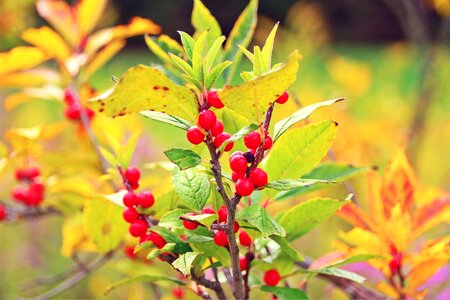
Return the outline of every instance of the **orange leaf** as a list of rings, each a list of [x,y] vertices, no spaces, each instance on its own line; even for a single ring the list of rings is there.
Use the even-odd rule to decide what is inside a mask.
[[[38,87],[50,82],[55,82],[55,83],[59,81],[59,75],[51,69],[43,68],[36,68],[34,69],[25,71],[17,72],[10,74],[0,76],[0,86],[11,87]]]
[[[338,217],[339,216],[349,223],[355,226],[357,226],[367,230],[369,229],[369,227],[366,221],[370,219],[370,217],[356,205],[352,203],[349,203],[342,207],[337,213]]]
[[[109,44],[97,53],[96,54],[90,62],[85,72],[86,77],[88,78],[93,74],[109,60],[118,52],[125,46],[126,42],[125,40],[118,40]]]
[[[417,209],[414,214],[413,218],[413,222],[415,234],[417,236],[434,227],[440,224],[450,220],[450,195],[447,195],[437,199],[433,202],[429,203],[422,207]]]
[[[33,47],[29,47],[21,46],[12,49],[6,52],[0,53],[0,75],[11,73],[18,71],[32,68],[40,64],[48,59],[45,53],[40,49]]]
[[[62,62],[67,59],[70,55],[70,49],[61,36],[50,28],[46,26],[39,28],[32,28],[25,31],[21,34],[22,39],[31,44],[41,49],[51,56],[56,58]]]

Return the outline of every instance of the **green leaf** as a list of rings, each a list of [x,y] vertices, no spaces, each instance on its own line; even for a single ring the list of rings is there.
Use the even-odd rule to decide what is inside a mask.
[[[300,55],[297,50],[290,55],[288,62],[280,67],[272,70],[262,75],[242,84],[234,86],[226,86],[221,90],[218,91],[218,95],[226,107],[241,114],[254,123],[261,123],[262,119],[268,108],[284,91],[288,89],[295,80],[299,65]]]
[[[250,72],[245,71],[240,73],[241,78],[246,82],[251,80],[255,78],[255,75],[251,72]]]
[[[188,149],[177,148],[173,148],[168,150],[164,151],[165,155],[169,158],[169,160],[178,166],[183,170],[191,168],[196,166],[201,163],[201,158],[198,154],[193,151]]]
[[[192,65],[194,74],[194,78],[200,82],[200,83],[203,82],[204,75],[203,74],[203,53],[205,46],[208,31],[204,31],[197,39],[194,46],[192,57]]]
[[[176,278],[166,276],[158,275],[139,275],[137,276],[123,279],[115,283],[106,289],[104,293],[105,297],[107,295],[113,290],[124,285],[125,285],[138,282],[150,282],[163,281],[167,281],[175,283],[181,285],[186,285],[186,283]]]
[[[136,147],[137,142],[140,135],[140,132],[134,132],[128,140],[125,146],[120,148],[118,152],[118,158],[119,162],[123,169],[127,169],[130,163],[133,154]]]
[[[185,61],[181,58],[175,55],[176,54],[169,53],[169,56],[170,58],[181,71],[185,73],[189,76],[194,77],[194,72],[191,66]]]
[[[225,40],[225,36],[221,36],[215,40],[207,54],[205,63],[204,65],[204,69],[205,73],[209,73],[219,52],[221,52],[221,47],[223,43]]]
[[[123,209],[101,196],[98,196],[86,202],[83,213],[83,226],[87,235],[95,245],[100,253],[106,253],[117,248],[122,241],[124,236],[128,230],[128,225],[122,218]]]
[[[174,268],[175,268],[185,275],[189,275],[191,272],[192,265],[197,257],[202,254],[204,254],[201,252],[188,252],[178,257],[172,264]]]
[[[160,226],[153,226],[151,230],[154,231],[159,234],[166,240],[167,244],[174,243],[175,245],[173,248],[175,253],[182,254],[193,251],[192,250],[192,248],[179,237],[179,236],[168,229]]]
[[[252,64],[254,63],[254,54],[250,52],[250,51],[243,47],[239,45],[238,45],[240,50],[242,51],[245,56],[249,59]]]
[[[232,63],[231,61],[225,61],[217,65],[208,73],[206,73],[205,86],[208,90],[212,88],[215,82],[224,71],[225,69],[229,67]]]
[[[142,65],[138,65],[129,69],[120,79],[114,88],[95,98],[90,101],[91,107],[95,110],[102,112],[111,117],[115,117],[146,110],[153,110],[168,114],[196,122],[198,111],[198,104],[195,96],[192,91],[185,87],[177,85],[158,69]]]
[[[185,203],[189,207],[194,209],[201,210],[204,206],[209,198],[210,190],[210,182],[207,174],[201,172],[197,172],[191,169],[185,170],[181,170],[178,168],[174,168],[172,176],[172,182],[175,190],[178,195]]]
[[[215,243],[211,242],[208,242],[204,243],[196,243],[192,244],[192,247],[195,251],[204,252],[204,256],[214,258],[216,258],[216,260],[221,262],[224,267],[226,267],[230,265],[230,259],[228,251],[223,247],[218,247]]]
[[[285,252],[293,261],[302,261],[303,259],[302,255],[283,237],[275,235],[271,235],[270,238],[276,242],[280,247],[281,251]]]
[[[255,46],[254,49],[254,58],[253,73],[258,76],[268,71],[268,69],[266,66],[261,50],[259,47],[260,46]]]
[[[186,214],[190,210],[180,209],[175,209],[168,212],[162,216],[158,224],[158,226],[160,226],[166,228],[181,228],[183,227],[182,222],[183,221],[178,218],[182,215]]]
[[[156,56],[164,62],[167,63],[171,64],[172,62],[167,52],[157,43],[156,42],[156,38],[145,35],[145,42],[148,47],[153,53]]]
[[[296,288],[279,287],[264,285],[260,287],[261,291],[267,292],[275,295],[281,300],[293,300],[291,299],[299,300],[308,299],[307,295],[301,290]]]
[[[215,214],[201,214],[197,215],[185,215],[186,218],[190,220],[196,221],[203,225],[204,225],[209,228],[213,222],[217,220],[217,215]]]
[[[223,151],[227,144],[232,143],[230,142],[235,142],[239,140],[244,138],[249,133],[259,128],[259,125],[254,124],[250,124],[242,128],[237,132],[230,137],[227,141],[223,143],[219,149],[219,151]]]
[[[190,122],[179,117],[174,116],[167,114],[155,111],[142,111],[139,113],[145,117],[146,117],[156,121],[164,123],[169,124],[182,129],[187,130],[194,125],[194,124]]]
[[[191,36],[186,33],[182,31],[178,31],[178,32],[180,35],[182,44],[185,51],[188,56],[189,60],[193,61],[192,60],[193,56],[193,52],[195,43],[195,41]]]
[[[312,124],[299,128],[292,129],[281,137],[273,146],[267,157],[263,162],[264,169],[270,176],[271,180],[287,179],[292,178],[300,178],[318,164],[327,153],[331,146],[336,134],[336,124],[330,120]]]
[[[282,134],[292,126],[297,123],[307,118],[317,109],[321,107],[328,106],[340,101],[344,101],[344,98],[337,98],[339,99],[334,99],[316,103],[303,107],[290,116],[276,123],[274,129],[274,141],[278,139]]]
[[[310,270],[308,271],[311,273],[324,274],[333,276],[343,278],[359,283],[363,283],[365,280],[365,278],[353,272],[348,271],[343,269],[333,268],[322,268],[324,269]]]
[[[344,205],[348,203],[348,201],[342,201],[334,199],[324,198],[317,198],[308,200],[292,207],[284,213],[279,221],[280,225],[284,227],[286,231],[286,240],[291,241],[296,239],[311,231],[316,226],[330,217]]]
[[[371,169],[367,167],[357,167],[350,165],[345,164],[329,163],[325,163],[320,165],[302,177],[336,182],[341,182],[347,179],[360,174],[366,172]],[[283,192],[278,193],[275,198],[277,200],[283,200],[288,198],[297,196],[316,190],[330,186],[326,183],[319,183],[309,186],[299,187],[289,191]]]
[[[221,27],[220,26],[215,18],[211,13],[200,0],[194,0],[194,5],[191,20],[193,26],[196,30],[197,34],[208,30],[207,44],[208,46],[212,45],[217,38],[222,35]]]
[[[254,206],[249,206],[243,209],[239,214],[239,218],[250,224],[254,226],[261,232],[263,237],[267,237],[271,235],[275,235],[284,236],[286,235],[285,229],[276,222],[267,212],[262,206],[258,205],[252,205]]]
[[[360,254],[349,257],[343,260],[337,261],[335,261],[331,264],[326,266],[326,268],[335,268],[340,266],[354,263],[367,261],[374,258],[382,258],[384,257],[380,255],[368,254]]]
[[[262,50],[262,55],[266,64],[267,69],[271,69],[271,61],[275,37],[279,24],[279,22],[277,22],[271,31],[269,35],[266,40]]]
[[[251,0],[247,6],[240,15],[234,25],[227,40],[225,47],[224,54],[224,60],[230,60],[234,62],[233,66],[226,74],[228,83],[233,76],[236,70],[239,65],[242,58],[242,52],[239,51],[239,45],[245,48],[249,45],[252,39],[256,26],[257,18],[258,0]]]
[[[305,187],[313,185],[319,183],[333,183],[330,181],[325,180],[311,179],[301,178],[299,179],[285,179],[281,180],[273,181],[267,184],[266,187],[282,191],[287,191],[298,188],[299,187]]]

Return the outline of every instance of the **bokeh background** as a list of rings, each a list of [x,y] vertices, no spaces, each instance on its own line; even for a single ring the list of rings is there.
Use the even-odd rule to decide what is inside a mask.
[[[313,116],[312,121],[330,117],[339,123],[338,137],[329,158],[358,165],[377,166],[381,171],[399,148],[405,149],[420,181],[448,192],[450,185],[450,0],[362,0],[282,1],[261,0],[254,44],[261,44],[275,23],[280,20],[281,24],[275,47],[275,62],[283,61],[292,50],[298,48],[303,56],[298,79],[292,90],[291,101],[275,114],[275,118],[285,117],[300,106],[332,98],[345,97],[346,101],[321,111]],[[60,273],[72,265],[72,260],[59,256],[61,240],[59,229],[62,224],[58,217],[0,228],[0,298],[11,298],[18,294],[22,283],[32,278]],[[126,22],[134,15],[151,18],[162,27],[164,33],[177,39],[177,29],[191,33],[190,16],[192,0],[155,0],[151,1],[133,0],[114,0],[99,27]],[[4,51],[22,43],[18,37],[24,28],[46,24],[36,15],[33,0],[1,0],[0,5],[0,50]],[[37,101],[9,111],[0,106],[0,136],[11,126],[25,127],[62,119],[62,105]],[[111,76],[120,76],[128,67],[139,63],[147,64],[156,62],[145,46],[143,37],[131,39],[124,51],[94,75],[91,83],[97,89],[104,90],[112,85]],[[187,145],[180,133],[146,120],[140,120],[147,129],[145,141],[151,142],[151,148],[140,151],[140,161],[145,162],[163,159],[162,151],[173,145]],[[336,238],[338,230],[346,228],[336,217],[298,241],[298,248],[312,258],[332,250],[331,241]],[[102,297],[103,287],[121,277],[110,274],[107,268],[85,279],[77,288],[62,295],[68,297]],[[225,35],[229,32],[235,20],[248,1],[240,0],[228,1],[210,0],[204,2],[222,25]],[[310,290],[315,297],[339,297],[318,280],[311,283]],[[145,295],[145,287],[135,287],[124,294],[119,292],[110,294],[111,299],[120,297],[139,298]],[[364,203],[366,188],[364,176],[351,181],[357,196]],[[347,191],[343,186],[325,190],[325,195],[344,196]],[[0,103],[8,92],[0,91]],[[1,198],[9,195],[7,190],[1,192]],[[241,69],[248,67],[244,62]],[[281,202],[278,206],[289,205]],[[28,112],[29,117],[22,117]]]

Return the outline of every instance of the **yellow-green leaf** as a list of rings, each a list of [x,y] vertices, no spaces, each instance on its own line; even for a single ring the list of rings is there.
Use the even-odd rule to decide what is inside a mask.
[[[204,31],[208,30],[207,45],[210,46],[212,45],[215,39],[222,35],[221,27],[220,26],[215,18],[204,4],[199,0],[194,0],[194,4],[191,21],[193,26],[196,30],[196,34],[200,33]]]

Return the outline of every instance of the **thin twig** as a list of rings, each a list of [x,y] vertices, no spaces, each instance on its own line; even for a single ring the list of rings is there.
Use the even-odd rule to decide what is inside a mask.
[[[25,220],[33,219],[51,215],[61,215],[62,213],[58,210],[54,208],[50,207],[45,208],[39,207],[29,207],[17,208],[12,206],[8,204],[2,200],[0,203],[6,210],[7,217],[4,223],[10,223]]]

